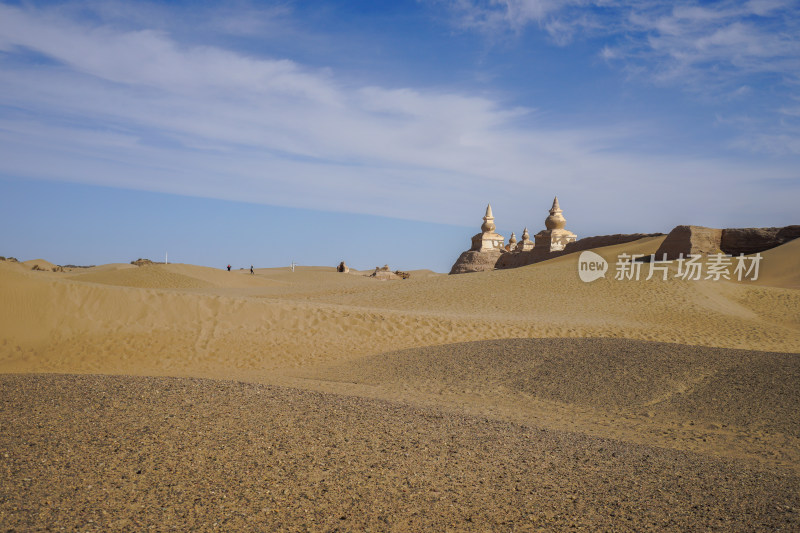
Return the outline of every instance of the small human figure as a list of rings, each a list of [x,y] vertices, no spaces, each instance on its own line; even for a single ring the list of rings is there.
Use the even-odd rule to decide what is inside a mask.
[[[230,272],[231,269],[231,265],[229,263],[227,266],[227,270]]]
[[[255,274],[254,273],[253,265],[251,265],[250,270],[251,275]]]

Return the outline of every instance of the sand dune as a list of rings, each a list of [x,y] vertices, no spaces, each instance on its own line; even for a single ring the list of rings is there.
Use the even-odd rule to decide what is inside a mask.
[[[63,272],[32,271],[26,266],[0,261],[0,373],[46,373],[202,377],[294,387],[289,398],[313,390],[325,394],[275,416],[275,435],[306,423],[325,425],[325,419],[312,416],[319,403],[339,406],[343,434],[364,432],[380,423],[386,436],[409,425],[421,428],[392,443],[415,449],[408,472],[433,469],[417,448],[422,441],[445,457],[449,452],[442,441],[424,441],[432,427],[420,408],[466,439],[455,448],[480,460],[440,471],[427,481],[439,491],[455,490],[443,479],[485,480],[495,475],[506,448],[486,452],[492,442],[514,432],[509,451],[519,445],[525,431],[570,432],[566,440],[552,439],[534,455],[516,457],[531,464],[563,461],[547,482],[555,489],[534,496],[533,502],[549,502],[565,489],[556,479],[577,477],[576,494],[581,494],[581,478],[592,496],[579,515],[568,515],[564,502],[552,504],[556,528],[575,523],[609,529],[710,527],[719,516],[735,516],[733,527],[755,530],[795,515],[741,514],[741,509],[760,508],[766,484],[746,472],[770,469],[791,488],[800,465],[800,435],[797,430],[800,336],[800,291],[795,289],[800,246],[792,242],[764,253],[759,282],[688,281],[675,278],[645,280],[649,265],[642,264],[642,280],[614,280],[615,263],[619,253],[653,254],[663,237],[595,250],[611,265],[605,279],[582,283],[575,254],[512,270],[452,276],[417,271],[407,280],[380,282],[356,272],[341,274],[326,266],[233,271],[178,264],[137,266],[117,264]],[[601,477],[567,463],[597,456],[564,443],[576,439],[623,451],[634,462],[624,465],[654,483],[664,477],[669,459],[653,471],[646,455],[701,454],[678,469],[688,479],[696,464],[712,464],[708,480],[746,478],[755,492],[740,493],[736,509],[685,514],[678,522],[663,522],[669,499],[659,500],[655,522],[628,524],[628,517],[646,516],[632,486],[625,493],[634,507],[607,523],[590,508],[614,505],[600,490],[616,463],[605,463]],[[499,478],[492,488],[459,492],[451,503],[459,510],[470,510],[492,529],[515,529],[523,518],[504,503],[511,500]],[[351,461],[338,478],[362,497],[376,487],[362,480],[357,461],[386,462],[388,452],[366,449],[334,459]],[[98,378],[72,378],[64,382],[6,377],[12,388],[26,386],[48,395],[77,390]],[[96,438],[75,427],[77,418],[48,419],[40,409],[33,418],[69,439]],[[715,493],[699,478],[686,482],[691,498],[728,497],[735,487],[717,483]],[[180,405],[207,402],[209,410],[219,409],[205,393],[244,386],[227,383],[172,398]],[[379,503],[395,501],[386,516],[405,513],[410,501],[398,497],[399,479],[379,486],[386,491]],[[320,448],[299,447],[307,459],[291,458],[298,466],[271,479],[280,485],[288,471],[305,476]],[[24,460],[3,471],[0,487],[20,487],[20,477],[32,465]],[[294,493],[282,500],[289,525],[303,523]],[[164,488],[151,482],[143,506],[160,505]],[[169,418],[173,406],[156,402],[147,419]],[[99,388],[88,400],[87,415],[104,410]],[[130,381],[148,397],[159,398],[154,382]],[[432,525],[406,513],[395,528]],[[146,405],[125,399],[127,416],[136,417]],[[67,517],[76,500],[61,495],[64,508],[53,516]],[[361,412],[393,412],[398,424]],[[205,434],[199,418],[180,431]],[[207,458],[224,458],[222,447],[206,448]],[[513,514],[515,522],[503,525],[495,511]],[[170,459],[177,465],[193,458],[179,452]],[[150,437],[143,433],[125,434],[136,443]],[[484,432],[484,440],[461,434],[466,430]],[[261,418],[247,418],[248,428],[265,424]],[[337,498],[327,504],[338,513],[344,504]],[[45,485],[37,485],[25,494],[44,494]],[[436,502],[437,520],[449,512]],[[17,446],[24,433],[17,433],[7,446]],[[324,500],[316,485],[304,490]],[[196,516],[218,516],[204,506]],[[261,496],[245,496],[272,509]],[[542,470],[524,471],[524,475],[543,476]],[[790,509],[799,505],[782,493]],[[159,465],[159,456],[153,454],[148,464]],[[227,429],[215,439],[228,440]],[[479,509],[474,501],[492,502]],[[253,510],[240,500],[238,509]]]
[[[109,263],[111,264],[98,265],[76,269],[74,269],[70,272],[79,273],[87,273],[102,272],[112,270],[118,270],[135,269],[140,267],[129,263]]]
[[[628,340],[626,339],[507,339],[426,347],[370,356],[332,367],[296,373],[309,381],[303,386],[336,391],[338,382],[361,386],[361,395],[450,408],[477,415],[489,415],[521,423],[581,431],[599,436],[734,457],[747,457],[800,468],[800,427],[796,413],[800,412],[800,358],[795,354],[746,351]]]
[[[759,278],[755,283],[763,285],[788,288],[800,289],[800,239],[796,239],[778,247],[762,252],[761,270]]]
[[[478,340],[526,337],[614,337],[732,348],[800,353],[800,291],[727,282],[674,280],[624,281],[603,278],[587,285],[578,279],[575,259],[568,256],[519,269],[458,276],[437,276],[382,283],[358,275],[338,274],[330,268],[260,269],[256,275],[181,265],[159,265],[81,273],[22,272],[11,268],[0,268],[0,371],[42,371],[190,375],[271,381],[279,370],[334,363],[391,350]],[[659,238],[632,244],[636,250],[656,249]],[[610,258],[619,251],[618,246],[598,250]]]
[[[14,261],[4,260],[0,260],[0,269],[3,269],[7,271],[25,271],[31,268],[22,263]]]
[[[507,339],[426,347],[365,357],[321,372],[332,377],[372,384],[401,383],[406,386],[431,381],[452,388],[505,390],[561,403],[624,412],[666,408],[686,418],[704,415],[698,408],[715,415],[719,423],[771,429],[800,437],[796,416],[800,409],[800,397],[792,394],[794,384],[800,380],[800,358],[795,354],[724,349],[630,340],[593,338],[589,339]]]
[[[229,271],[185,264],[153,264],[139,267],[132,265],[115,265],[114,268],[100,267],[91,268],[86,272],[78,273],[68,277],[73,281],[130,287],[145,288],[253,288],[268,286],[272,284],[261,276],[250,275],[249,271]]]
[[[90,272],[79,274],[69,278],[74,281],[140,288],[208,288],[214,285],[197,277],[178,273],[164,265],[145,265],[140,267]]]
[[[32,269],[35,267],[45,271],[51,271],[55,269],[57,265],[43,259],[35,259],[26,261],[20,263],[28,268]]]

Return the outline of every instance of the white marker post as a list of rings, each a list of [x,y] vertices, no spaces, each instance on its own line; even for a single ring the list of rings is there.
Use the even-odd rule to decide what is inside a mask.
[[[168,264],[168,254],[169,253],[165,252],[165,264]]]

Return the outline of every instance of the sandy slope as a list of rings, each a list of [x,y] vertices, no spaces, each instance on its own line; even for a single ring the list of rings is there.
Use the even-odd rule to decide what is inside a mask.
[[[796,354],[747,351],[619,339],[506,339],[426,347],[364,357],[341,365],[297,372],[300,386],[328,391],[347,386],[363,395],[458,410],[465,413],[643,443],[707,453],[715,456],[744,457],[800,469],[800,393],[800,358]]]
[[[28,268],[32,268],[37,267],[45,271],[51,271],[57,266],[50,262],[43,259],[34,259],[32,260],[25,261],[21,263],[21,264]]]
[[[197,276],[193,276],[175,272],[169,265],[146,265],[141,267],[123,268],[89,272],[70,276],[73,281],[140,288],[207,288],[215,286]]]
[[[800,239],[796,239],[781,246],[761,253],[763,258],[761,264],[761,272],[759,278],[755,283],[770,286],[800,289]]]
[[[452,276],[416,271],[409,280],[381,282],[358,273],[340,274],[328,267],[305,267],[233,272],[189,265],[107,265],[61,273],[33,271],[19,264],[0,261],[0,373],[59,373],[205,377],[282,385],[324,392],[361,429],[377,422],[348,411],[368,405],[341,400],[342,394],[394,402],[392,409],[431,409],[445,417],[478,416],[509,429],[514,423],[616,442],[696,453],[714,460],[743,460],[742,468],[775,468],[794,476],[800,467],[798,424],[800,321],[800,246],[797,240],[764,253],[758,282],[676,280],[674,266],[668,279],[614,280],[615,261],[619,253],[653,254],[663,237],[596,250],[612,265],[607,277],[588,284],[579,281],[575,254],[514,270]],[[282,428],[307,423],[310,406],[303,405],[275,422]],[[462,445],[464,452],[476,453],[496,436]],[[209,400],[190,393],[174,401],[195,403]],[[565,449],[560,445],[538,457],[561,457]],[[44,380],[41,394],[53,394],[53,382]],[[641,452],[633,471],[648,469]],[[372,450],[371,460],[382,462],[386,457]],[[499,456],[488,454],[481,461],[502,461]],[[415,469],[431,466],[419,456]],[[397,444],[412,447],[422,436]],[[479,490],[468,497],[494,498]],[[409,424],[428,424],[410,414]],[[753,496],[742,505],[755,505],[761,496]],[[692,480],[690,490],[704,487],[703,482]],[[130,417],[144,407],[133,402]],[[208,457],[221,457],[221,449],[214,448]],[[68,379],[66,391],[81,386]],[[469,508],[463,497],[453,505]],[[45,424],[70,424],[63,418]],[[131,386],[150,388],[145,380]],[[568,469],[560,475],[582,475]],[[586,477],[599,485],[604,478]]]
[[[0,371],[98,372],[161,375],[194,375],[268,381],[283,370],[333,363],[392,350],[475,340],[526,337],[618,337],[710,346],[800,353],[800,291],[728,282],[667,280],[616,281],[610,277],[587,284],[577,279],[576,258],[566,257],[523,268],[479,274],[414,278],[396,282],[380,282],[355,274],[337,274],[330,269],[264,270],[252,276],[247,272],[230,272],[186,265],[158,265],[80,273],[25,272],[0,264]],[[627,250],[655,250],[660,240],[631,244]],[[621,247],[609,247],[600,251],[611,259]]]

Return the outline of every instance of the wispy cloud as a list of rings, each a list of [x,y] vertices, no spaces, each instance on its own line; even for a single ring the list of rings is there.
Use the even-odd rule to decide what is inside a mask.
[[[565,46],[577,39],[589,40],[597,45],[597,56],[609,64],[621,68],[631,79],[687,91],[709,102],[735,100],[746,96],[788,102],[797,95],[800,84],[800,3],[795,0],[728,0],[711,3],[690,1],[677,3],[660,0],[628,1],[600,0],[577,0],[561,2],[542,0],[497,0],[489,1],[457,0],[450,4],[456,25],[465,30],[476,30],[493,37],[505,34],[518,35],[530,26],[547,33],[554,45]],[[760,135],[761,141],[748,144],[769,153],[795,152],[795,125],[779,121],[774,109],[764,108],[761,112],[772,115],[771,130]],[[766,87],[762,92],[753,87]]]
[[[723,3],[709,7],[679,6],[667,11],[654,7],[632,10],[628,19],[630,29],[640,32],[646,41],[630,46],[629,53],[631,57],[645,57],[655,64],[650,70],[662,80],[679,81],[684,75],[719,84],[738,83],[745,77],[760,74],[772,74],[797,80],[800,72],[800,26],[797,22],[798,7],[796,3]]]
[[[781,155],[800,155],[800,135],[776,134],[773,135],[760,133],[755,133],[748,136],[742,136],[733,142],[732,145],[743,150]]]
[[[521,33],[528,25],[533,24],[547,32],[556,43],[564,45],[569,43],[575,34],[588,28],[595,28],[598,22],[592,17],[580,9],[593,3],[588,0],[491,0],[487,1],[475,0],[453,0],[449,6],[455,17],[455,24],[462,29],[479,31],[487,36],[496,37],[510,31],[517,34]]]
[[[575,38],[604,38],[599,51],[604,58],[648,63],[648,69],[656,78],[674,80],[694,70],[703,70],[708,77],[733,77],[759,72],[771,72],[796,78],[800,74],[800,5],[795,0],[725,1],[710,4],[694,2],[677,3],[658,0],[647,0],[634,2],[606,0],[569,0],[561,2],[545,0],[498,0],[486,2],[469,0],[455,0],[450,4],[457,25],[464,29],[473,29],[488,33],[519,32],[531,24],[547,32],[557,44],[567,45]]]
[[[641,131],[624,124],[561,128],[545,125],[531,108],[511,106],[490,95],[437,89],[356,84],[332,68],[314,68],[293,60],[180,38],[166,27],[135,22],[120,23],[117,13],[78,17],[70,10],[0,6],[0,173],[284,205],[395,216],[452,223],[472,222],[475,198],[505,198],[506,207],[526,214],[532,194],[548,196],[563,190],[584,196],[584,209],[602,198],[610,209],[632,209],[644,214],[664,200],[681,201],[680,187],[716,187],[710,176],[723,176],[730,191],[750,182],[764,170],[709,158],[681,162],[662,155],[634,154],[624,147]],[[552,23],[551,14],[560,12],[555,3],[518,4],[518,17]],[[629,207],[623,193],[647,182],[659,190],[659,197]],[[770,171],[778,179],[794,175],[781,166]]]

